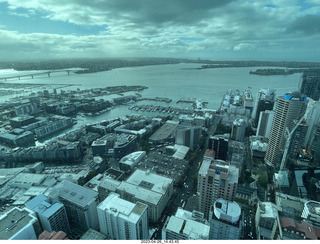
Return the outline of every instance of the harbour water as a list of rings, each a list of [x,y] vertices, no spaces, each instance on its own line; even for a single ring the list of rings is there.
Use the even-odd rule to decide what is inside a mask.
[[[50,77],[46,76],[25,77],[19,79],[13,79],[2,82],[5,83],[31,83],[44,84],[48,90],[52,89],[49,84],[73,84],[73,86],[61,88],[65,90],[81,88],[79,89],[101,88],[109,86],[128,85],[140,85],[150,87],[140,93],[144,97],[166,97],[171,98],[173,104],[183,97],[197,98],[208,103],[208,108],[217,109],[225,92],[230,89],[238,89],[242,91],[250,86],[254,97],[260,88],[275,88],[278,96],[286,92],[297,90],[299,81],[301,74],[267,76],[249,75],[250,70],[254,70],[258,67],[233,68],[195,69],[201,66],[201,64],[180,63],[182,64],[157,65],[125,68],[121,68],[103,72],[83,74],[65,73],[52,73]],[[0,77],[10,74],[10,70],[5,73],[0,71]],[[0,101],[2,102],[6,97],[2,96]],[[20,73],[19,71],[11,71],[15,74]],[[20,71],[25,75],[28,71]]]
[[[208,103],[206,108],[218,109],[222,99],[227,90],[238,90],[243,91],[249,87],[254,97],[261,88],[275,88],[277,95],[282,95],[287,92],[298,90],[298,85],[301,74],[298,73],[289,75],[261,76],[249,74],[250,70],[256,70],[258,67],[230,68],[198,69],[202,64],[181,63],[181,64],[158,65],[115,69],[110,71],[94,73],[80,74],[69,73],[65,72],[52,73],[49,77],[45,75],[34,76],[34,78],[26,77],[11,79],[1,82],[9,84],[41,84],[41,86],[35,86],[29,85],[21,89],[19,95],[27,95],[42,89],[46,89],[52,92],[55,87],[58,93],[62,90],[101,88],[111,86],[128,85],[126,86],[137,85],[146,86],[149,88],[140,92],[142,97],[164,97],[172,99],[171,103],[151,101],[142,101],[135,103],[138,105],[147,104],[187,108],[191,108],[191,105],[186,103],[176,103],[183,97],[196,98]],[[93,123],[134,113],[136,114],[156,116],[154,112],[131,111],[127,105],[122,105],[104,113],[96,116],[77,116],[78,123],[71,128],[64,131],[65,132],[78,128],[86,124]],[[8,96],[1,95],[0,102],[3,102],[17,95],[16,93]],[[11,74],[9,69],[4,72],[0,71],[0,77],[5,77]],[[104,99],[113,98],[120,95],[103,96]],[[35,71],[21,71],[22,74],[35,73]],[[16,76],[21,72],[11,70]],[[135,92],[124,94],[134,96]]]

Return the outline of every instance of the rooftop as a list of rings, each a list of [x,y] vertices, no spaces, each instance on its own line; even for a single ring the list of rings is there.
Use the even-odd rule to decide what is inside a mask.
[[[214,213],[216,217],[217,218],[223,220],[228,220],[228,222],[235,223],[239,220],[241,213],[241,209],[239,205],[235,202],[233,202],[227,201],[221,198],[220,198],[216,200],[214,204]]]
[[[62,182],[63,187],[60,189],[60,193],[59,196],[64,199],[71,202],[83,207],[87,206],[87,205],[92,203],[97,198],[98,194],[98,193],[92,190],[73,183],[66,180]]]
[[[150,171],[145,171],[137,169],[127,180],[127,182],[137,186],[140,186],[158,193],[165,194],[168,188],[173,182],[173,180],[169,178],[155,174],[148,172]]]
[[[98,208],[107,212],[113,215],[118,216],[130,222],[136,223],[140,218],[143,213],[147,210],[147,205],[137,202],[138,203],[133,203],[123,199],[121,199],[119,194],[111,192],[104,201],[99,204]]]
[[[36,217],[32,215],[32,212],[26,209],[27,208],[21,209],[16,207],[0,217],[0,239],[4,240],[8,240],[10,239],[16,234],[22,230],[25,226],[35,222],[38,221]]]

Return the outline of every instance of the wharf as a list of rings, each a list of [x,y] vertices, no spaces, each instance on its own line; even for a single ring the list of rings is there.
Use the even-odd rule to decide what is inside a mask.
[[[164,102],[169,103],[173,100],[169,98],[154,97],[156,98],[138,98],[137,101],[149,100],[150,101]]]

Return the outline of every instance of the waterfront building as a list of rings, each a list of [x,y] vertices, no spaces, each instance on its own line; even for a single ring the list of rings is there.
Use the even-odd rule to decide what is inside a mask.
[[[114,145],[114,156],[116,159],[120,159],[126,155],[132,152],[136,149],[137,136],[133,135],[126,134],[122,133],[117,138]]]
[[[226,201],[226,200],[219,198],[214,203],[211,207],[209,217],[210,225],[210,229],[209,240],[239,240],[241,236],[242,230],[241,209],[239,205],[235,202]]]
[[[227,162],[220,160],[204,159],[200,168],[198,176],[198,180],[197,191],[199,195],[199,210],[204,213],[206,218],[208,218],[211,205],[219,198],[222,198],[226,200],[233,201],[235,200],[237,189],[239,173],[239,169],[235,166]]]
[[[60,189],[59,190],[59,200],[64,204],[67,214],[69,222],[72,228],[73,226],[78,228],[82,230],[87,230],[90,228],[98,230],[99,223],[98,225],[97,207],[98,197],[98,193],[92,190],[73,183],[68,180],[63,181]]]
[[[0,216],[0,240],[37,240],[38,235],[41,233],[41,228],[39,223],[36,217],[32,211],[26,208],[21,209],[17,207],[15,207],[8,212]]]
[[[105,140],[97,140],[93,142],[91,146],[92,150],[92,155],[94,156],[98,155],[99,156],[105,156],[107,154],[108,150],[107,141]]]
[[[153,222],[157,221],[160,218],[163,211],[171,197],[173,193],[173,181],[172,179],[145,171],[137,169],[126,181],[122,181],[120,185],[117,187],[116,192],[120,194],[121,198],[130,201],[134,203],[139,201],[148,205],[148,212],[149,220]]]
[[[98,213],[100,232],[105,235],[110,236],[111,239],[122,240],[145,240],[149,239],[148,209],[148,207],[146,204],[139,202],[133,203],[126,200],[120,198],[119,194],[114,193],[110,193],[108,197],[104,201],[100,203],[97,209]]]
[[[274,118],[272,124],[269,141],[268,142],[268,147],[266,152],[265,161],[268,165],[273,166],[277,166],[281,163],[282,154],[284,150],[286,142],[285,132],[286,128],[290,131],[294,128],[295,124],[294,123],[295,120],[299,120],[304,114],[307,106],[307,97],[302,95],[298,92],[291,92],[293,93],[288,93],[283,96],[279,97],[276,102]]]
[[[170,139],[169,138],[173,137],[174,134],[178,126],[179,121],[172,121],[168,120],[168,121],[149,137],[149,142],[154,143],[161,143],[166,141]]]
[[[15,147],[24,147],[31,146],[35,145],[35,140],[34,135],[33,133],[29,131],[25,131],[21,129],[16,129],[14,130],[13,130],[9,133],[1,133],[0,136],[0,143],[8,146]]]
[[[9,121],[12,128],[22,128],[20,127],[25,126],[35,122],[35,120],[34,116],[26,115],[22,115],[24,116],[14,117],[16,118],[11,118]]]
[[[66,234],[70,233],[70,229],[66,211],[62,203],[58,202],[51,202],[49,198],[41,194],[28,201],[25,206],[36,213],[41,225],[43,230],[50,232],[56,231],[56,232],[60,231],[64,231]]]
[[[162,240],[209,240],[209,233],[210,227],[208,223],[204,218],[203,213],[195,211],[191,212],[183,209],[179,207],[176,212],[174,216],[168,216],[163,226],[162,233]]]
[[[277,239],[282,236],[281,235],[281,227],[280,223],[279,214],[280,208],[276,205],[270,202],[260,202],[257,206],[257,208],[255,218],[256,235],[258,240],[273,240]]]
[[[256,136],[260,136],[262,137],[269,138],[271,130],[271,127],[274,115],[274,111],[267,110],[265,111],[260,112],[260,115],[258,124],[256,134]]]

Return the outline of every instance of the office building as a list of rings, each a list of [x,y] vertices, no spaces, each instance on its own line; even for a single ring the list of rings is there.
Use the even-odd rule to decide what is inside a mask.
[[[175,140],[176,144],[186,146],[193,150],[197,148],[199,146],[201,134],[201,127],[185,126],[178,126],[176,133]]]
[[[151,171],[144,171],[137,169],[126,181],[122,181],[116,188],[116,192],[120,194],[121,198],[135,203],[139,201],[148,205],[148,217],[151,222],[156,222],[161,216],[162,212],[166,206],[171,197],[173,193],[173,180],[169,178],[155,174],[149,172]]]
[[[204,213],[206,218],[208,218],[211,205],[219,198],[222,198],[229,201],[234,201],[236,195],[238,182],[239,170],[236,166],[230,165],[230,163],[220,160],[204,159],[200,168],[198,175],[198,182],[197,191],[199,195],[199,211]]]
[[[265,161],[268,165],[278,167],[281,161],[283,152],[285,147],[286,140],[285,135],[286,127],[290,131],[294,128],[295,124],[294,121],[300,119],[304,115],[307,105],[307,97],[303,96],[298,92],[292,92],[278,98],[275,107],[275,112],[271,128],[270,137],[268,143],[268,147],[266,152]]]
[[[137,165],[146,155],[146,151],[138,151],[127,155],[122,158],[121,159],[119,162],[119,166],[120,170],[124,171],[125,172],[131,172]]]
[[[271,127],[274,115],[274,111],[267,110],[265,111],[260,112],[259,122],[258,123],[257,129],[256,136],[260,136],[262,137],[269,138],[271,130]]]
[[[210,226],[210,231],[209,240],[239,240],[241,235],[242,229],[241,213],[241,209],[239,205],[235,202],[226,201],[226,200],[219,198],[215,202],[211,207],[209,216]]]
[[[67,214],[69,223],[71,227],[76,227],[82,230],[87,230],[90,228],[97,230],[99,225],[98,223],[97,208],[98,197],[98,193],[92,190],[73,183],[66,180],[62,182],[62,186],[59,192],[59,200],[64,204]]]
[[[246,122],[242,119],[235,119],[232,125],[231,140],[239,141],[243,142],[244,141],[246,126]]]
[[[41,228],[39,223],[34,213],[30,210],[25,208],[21,209],[17,207],[15,207],[8,212],[0,216],[0,240],[37,240],[38,235],[41,233]]]
[[[256,214],[255,219],[256,231],[256,235],[258,240],[274,240],[278,239],[281,235],[281,227],[280,223],[279,214],[280,208],[276,205],[270,202],[260,202],[257,206]]]
[[[102,156],[100,157],[106,156],[106,155],[108,151],[107,141],[105,140],[97,140],[93,142],[91,146],[92,150],[92,155],[95,156]]]
[[[179,207],[176,212],[174,216],[168,216],[163,226],[162,233],[162,240],[209,240],[209,233],[210,227],[207,221],[203,217],[203,213],[195,211],[191,212],[183,209]]]
[[[253,115],[254,123],[257,125],[260,118],[261,112],[268,110],[273,110],[274,103],[275,99],[275,90],[273,89],[260,89],[260,90],[257,94],[257,96],[254,111]]]
[[[112,239],[121,240],[145,240],[149,237],[148,214],[147,205],[140,202],[133,203],[120,198],[119,194],[114,193],[110,193],[108,197],[104,201],[100,203],[97,210],[98,214],[100,230],[101,233],[108,236]]]
[[[304,71],[299,84],[300,92],[313,99],[314,100],[319,100],[320,96],[319,97],[320,91],[320,70],[318,69],[309,69]]]
[[[228,151],[229,135],[229,134],[226,135],[220,135],[210,136],[209,138],[208,149],[213,150],[215,153],[215,159],[227,160]]]
[[[306,202],[305,202],[303,211],[301,216],[305,221],[309,222],[318,227],[320,227],[320,202],[316,202],[316,201],[311,200]]]
[[[126,155],[134,151],[135,151],[136,147],[137,137],[138,136],[132,135],[121,133],[117,138],[114,145],[114,156],[116,159],[120,159]]]
[[[70,233],[70,229],[67,216],[66,211],[62,203],[56,202],[51,202],[49,198],[41,194],[28,201],[25,205],[27,208],[35,212],[39,220],[43,230],[50,232],[57,231],[55,232],[62,231],[66,233]]]

